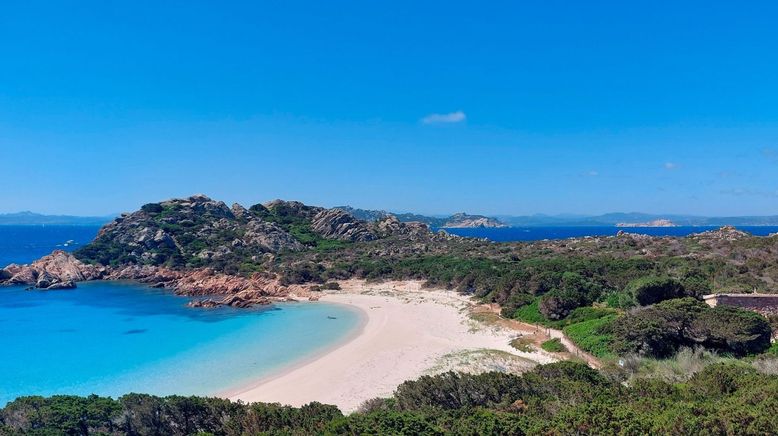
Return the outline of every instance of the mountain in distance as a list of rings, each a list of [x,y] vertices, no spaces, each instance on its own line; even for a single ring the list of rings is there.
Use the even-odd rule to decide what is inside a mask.
[[[603,226],[630,227],[679,226],[778,226],[778,215],[751,216],[710,217],[691,215],[667,214],[654,214],[634,212],[627,213],[617,212],[591,216],[576,214],[561,214],[557,215],[537,214],[523,216],[499,215],[492,217],[459,213],[448,216],[430,216],[412,213],[393,213],[383,210],[372,210],[356,208],[348,206],[340,206],[333,208],[345,211],[357,219],[373,222],[379,221],[393,214],[400,222],[420,222],[436,228],[465,228],[482,227],[489,228],[506,227]],[[112,221],[118,214],[97,216],[48,215],[24,211],[22,212],[0,214],[0,225],[71,225],[100,226]]]
[[[28,211],[22,211],[24,212],[0,214],[0,225],[72,225],[95,226],[101,226],[113,220],[117,215],[102,216],[98,217],[74,216],[66,215],[47,215],[35,213]]]
[[[428,216],[411,213],[393,213],[382,210],[370,210],[355,208],[348,206],[339,206],[334,209],[343,210],[358,219],[368,221],[377,221],[385,218],[391,215],[395,216],[400,222],[420,222],[436,228],[487,228],[508,227],[507,224],[495,218],[479,215],[472,215],[464,213],[457,213],[450,216]]]

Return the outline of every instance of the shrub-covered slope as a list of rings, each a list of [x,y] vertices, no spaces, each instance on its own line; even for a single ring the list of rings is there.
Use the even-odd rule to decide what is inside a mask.
[[[245,405],[220,399],[176,396],[162,398],[132,393],[116,400],[110,398],[61,396],[20,398],[0,410],[0,434],[45,434],[172,435],[207,434],[222,435],[267,434],[301,435],[326,434],[470,435],[475,434],[513,435],[532,434],[609,434],[639,435],[646,434],[771,434],[778,426],[778,376],[759,373],[745,365],[721,364],[711,365],[693,376],[686,384],[673,384],[651,379],[637,379],[627,387],[581,364],[565,362],[538,367],[522,376],[499,373],[474,375],[450,373],[425,377],[401,384],[391,398],[367,401],[360,412],[345,416],[335,407],[314,403],[298,408],[258,403]]]

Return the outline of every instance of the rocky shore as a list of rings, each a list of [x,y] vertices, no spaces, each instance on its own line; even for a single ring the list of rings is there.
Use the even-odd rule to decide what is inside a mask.
[[[155,287],[169,289],[180,295],[202,297],[191,301],[189,305],[193,307],[212,307],[224,305],[239,307],[268,304],[274,301],[293,299],[317,299],[316,292],[303,285],[282,285],[277,278],[271,275],[255,273],[250,277],[244,277],[219,273],[209,268],[203,268],[187,270],[174,270],[162,267],[133,265],[117,267],[96,266],[83,263],[70,253],[58,250],[28,265],[11,264],[0,271],[0,285],[26,285],[28,289],[51,290],[75,288],[76,282],[95,280],[132,280]]]

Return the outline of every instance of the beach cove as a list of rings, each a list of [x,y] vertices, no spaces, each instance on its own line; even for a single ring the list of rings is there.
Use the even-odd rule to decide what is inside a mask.
[[[246,402],[273,402],[298,406],[314,401],[335,405],[345,412],[353,412],[365,401],[373,398],[390,396],[399,384],[423,375],[441,373],[449,370],[475,372],[496,371],[524,372],[539,363],[555,362],[559,357],[540,350],[529,352],[519,351],[510,345],[511,340],[523,334],[534,334],[531,327],[525,330],[482,322],[471,316],[477,304],[454,291],[424,289],[420,281],[394,281],[370,284],[360,280],[341,281],[341,291],[329,291],[320,298],[321,302],[342,304],[357,308],[366,314],[366,323],[347,340],[323,352],[274,373],[239,387],[221,392],[219,396]]]

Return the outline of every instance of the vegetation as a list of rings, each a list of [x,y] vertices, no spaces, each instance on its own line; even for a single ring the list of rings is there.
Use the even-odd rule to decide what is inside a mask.
[[[515,349],[522,352],[531,352],[535,351],[532,341],[524,337],[520,337],[513,339],[509,344]]]
[[[642,306],[652,305],[668,299],[681,298],[688,295],[683,285],[677,280],[667,277],[646,276],[632,281],[627,286],[626,291],[634,298],[635,302]]]
[[[668,300],[647,308],[623,316],[604,326],[599,330],[612,336],[614,351],[621,353],[633,353],[655,357],[665,357],[670,356],[683,346],[701,345],[709,349],[741,356],[763,352],[770,346],[771,329],[769,324],[765,318],[756,313],[736,308],[720,306],[711,308],[695,299],[687,298]]]
[[[642,359],[666,359],[687,348],[724,356],[744,357],[775,353],[769,342],[771,327],[778,324],[778,318],[767,320],[753,312],[727,307],[710,308],[697,299],[710,292],[778,292],[778,237],[754,237],[729,229],[681,238],[657,238],[635,235],[536,242],[496,243],[429,233],[374,233],[381,239],[364,242],[347,242],[326,238],[314,231],[313,216],[323,210],[288,201],[253,206],[246,212],[233,214],[221,204],[196,213],[175,203],[143,205],[139,218],[152,229],[142,240],[154,239],[153,248],[141,253],[132,245],[102,233],[94,242],[76,253],[83,261],[113,265],[136,263],[182,268],[210,267],[231,274],[275,274],[282,284],[309,284],[314,289],[336,289],[337,280],[356,278],[371,280],[404,279],[422,280],[429,286],[455,289],[488,303],[499,304],[503,316],[561,330],[582,349],[601,358],[638,356]],[[387,420],[397,419],[398,427],[421,430],[448,428],[416,412],[400,417],[382,406],[375,413],[347,419],[338,429],[389,429]],[[295,249],[277,249],[271,252],[244,247],[246,226],[261,234],[259,240],[274,233],[279,241]],[[480,417],[494,425],[521,425],[501,415],[497,418]],[[561,344],[546,342],[544,349],[558,349]],[[529,345],[519,341],[514,345],[521,349]]]
[[[546,341],[541,344],[541,348],[546,351],[551,352],[566,352],[567,348],[562,344],[560,339],[555,338]]]
[[[597,357],[602,358],[613,356],[612,344],[613,340],[611,334],[607,332],[606,328],[616,319],[616,315],[608,315],[603,317],[588,320],[566,326],[563,330],[567,337],[583,350]]]
[[[209,434],[218,435],[268,434],[277,435],[344,434],[406,434],[410,435],[479,434],[770,434],[778,427],[778,396],[778,376],[760,373],[745,365],[721,363],[707,365],[682,384],[650,378],[634,378],[627,386],[580,363],[564,362],[539,367],[521,376],[501,373],[469,374],[447,373],[402,383],[391,398],[369,400],[358,412],[345,416],[334,406],[313,403],[299,408],[257,403],[247,405],[222,399],[172,396],[163,398],[139,394],[126,395],[116,400],[94,396],[22,397],[0,410],[0,434],[51,434],[84,435],[90,434],[167,435]]]

